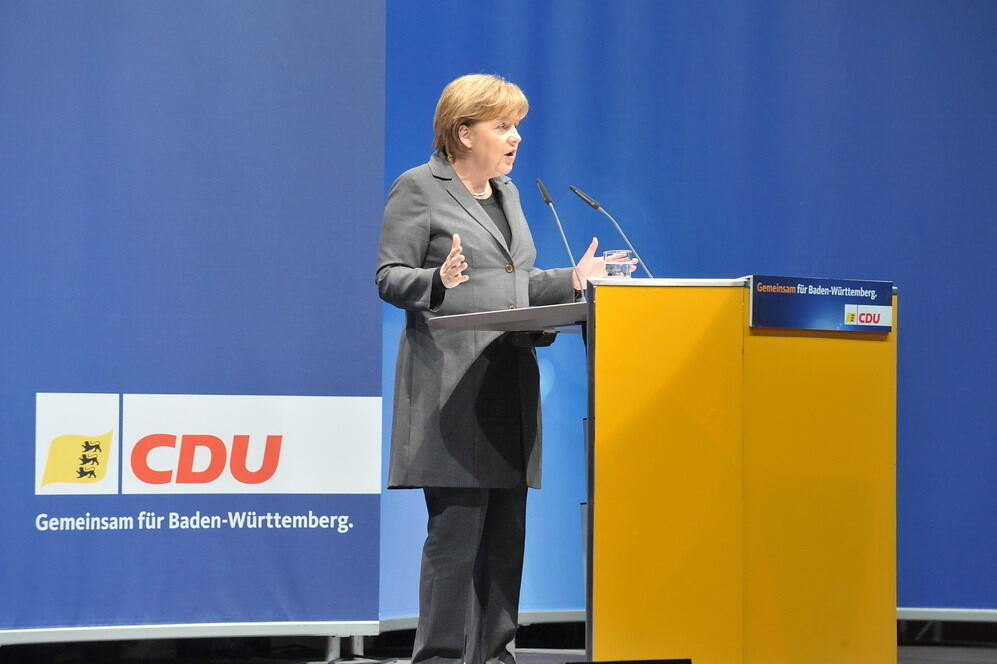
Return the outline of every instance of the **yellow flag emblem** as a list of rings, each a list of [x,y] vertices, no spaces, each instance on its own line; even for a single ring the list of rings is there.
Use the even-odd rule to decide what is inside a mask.
[[[42,485],[54,483],[92,484],[100,481],[105,477],[114,432],[113,430],[99,436],[64,435],[53,439],[50,445]]]

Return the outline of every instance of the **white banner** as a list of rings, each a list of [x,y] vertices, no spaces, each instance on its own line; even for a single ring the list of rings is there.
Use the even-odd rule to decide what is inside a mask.
[[[123,398],[123,449],[122,494],[185,493],[196,494],[278,493],[283,494],[372,494],[380,491],[380,397],[369,397],[179,395],[125,394]]]

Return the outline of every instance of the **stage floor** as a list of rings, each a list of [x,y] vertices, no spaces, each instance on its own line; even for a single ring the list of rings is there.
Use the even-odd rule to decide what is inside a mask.
[[[321,661],[322,652],[316,643],[311,649],[307,646],[248,647],[241,640],[213,640],[214,647],[179,647],[166,641],[154,642],[56,644],[0,647],[0,664],[94,664],[199,664],[302,664]],[[900,646],[898,664],[997,664],[997,648],[963,648],[924,646]],[[566,662],[580,662],[585,660],[584,651],[528,648],[517,651],[518,664],[560,664]],[[376,659],[369,657],[348,660],[343,664],[410,664],[409,660],[392,658]]]

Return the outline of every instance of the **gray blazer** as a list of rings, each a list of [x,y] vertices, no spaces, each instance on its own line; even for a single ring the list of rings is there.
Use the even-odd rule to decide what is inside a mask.
[[[512,233],[511,246],[507,246],[502,234],[455,174],[447,159],[437,152],[426,164],[405,172],[394,182],[388,197],[381,230],[376,278],[381,299],[406,310],[406,324],[398,350],[388,487],[513,487],[524,481],[535,489],[540,486],[541,438],[538,371],[534,349],[514,347],[501,332],[432,330],[426,322],[434,316],[568,302],[574,298],[570,268],[542,270],[533,267],[536,251],[515,187],[507,176],[492,179],[492,187],[499,190]],[[429,310],[433,276],[451,249],[452,234],[459,233],[470,279],[446,292],[443,303],[436,313]]]

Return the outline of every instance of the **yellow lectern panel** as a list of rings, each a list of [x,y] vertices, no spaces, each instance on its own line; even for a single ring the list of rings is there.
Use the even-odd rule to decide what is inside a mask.
[[[599,287],[595,303],[594,410],[592,521],[591,635],[594,660],[695,657],[696,664],[728,664],[741,658],[741,389],[742,289],[728,288]]]
[[[895,482],[895,428],[896,306],[893,333],[828,333],[744,328],[744,532],[745,662],[775,664],[896,663]]]
[[[695,664],[893,664],[895,660],[895,333],[831,333],[749,329],[748,290],[740,286],[598,285],[593,311],[591,446],[590,654],[594,660],[692,658]]]

